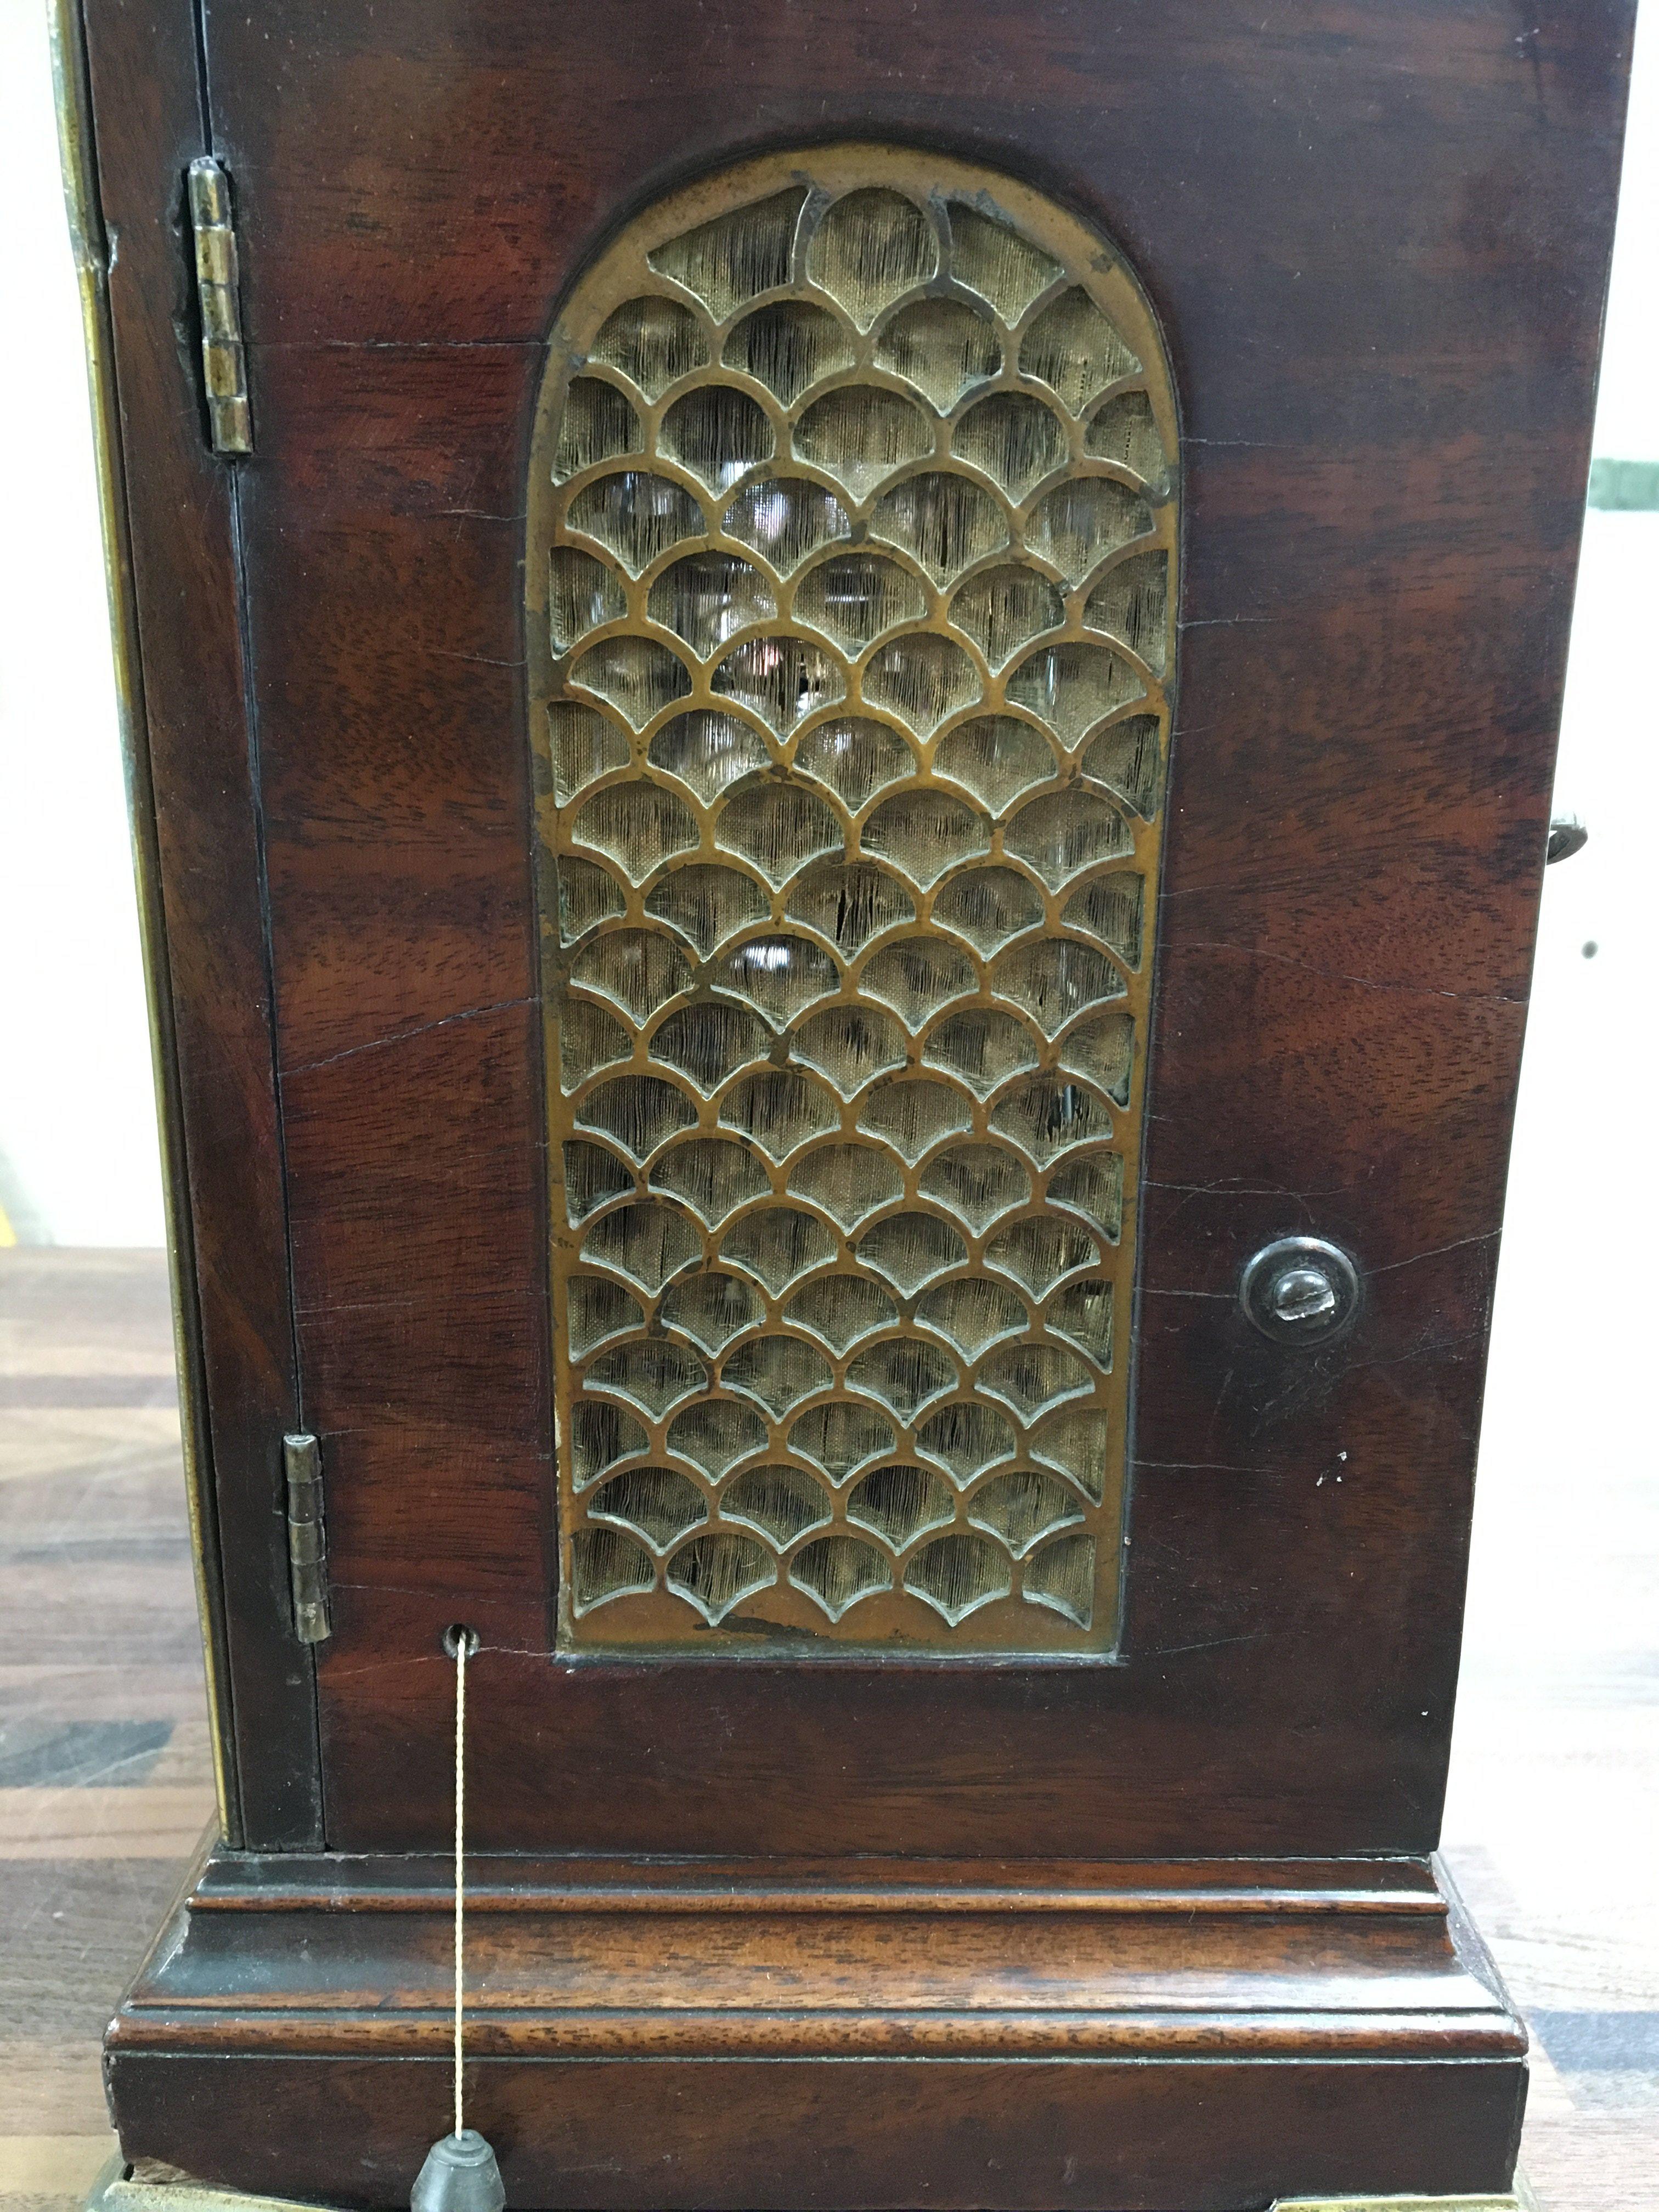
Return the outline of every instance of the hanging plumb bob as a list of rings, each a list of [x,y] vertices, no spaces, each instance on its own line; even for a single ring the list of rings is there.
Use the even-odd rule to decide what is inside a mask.
[[[483,2134],[463,2124],[463,2000],[465,1863],[465,1686],[467,1661],[479,1648],[477,1632],[459,1623],[447,1630],[441,1641],[456,1666],[455,1741],[453,2130],[431,2146],[411,2192],[411,2212],[505,2212],[506,2193],[495,2150]]]

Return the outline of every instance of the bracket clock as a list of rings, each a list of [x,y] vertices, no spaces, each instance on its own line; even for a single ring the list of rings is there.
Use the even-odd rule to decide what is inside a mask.
[[[1452,1716],[1482,1371],[1582,503],[1631,24],[1626,0],[1380,0],[1272,17],[1227,0],[1121,10],[983,1],[271,2],[252,13],[164,0],[63,0],[64,128],[94,361],[167,1146],[191,1489],[219,1767],[221,1822],[108,2032],[106,2078],[131,2175],[366,2209],[403,2202],[448,2094],[454,1632],[470,1634],[465,2092],[521,2212],[1258,2212],[1278,2198],[1505,2196],[1524,2103],[1526,2034],[1434,1856]]]

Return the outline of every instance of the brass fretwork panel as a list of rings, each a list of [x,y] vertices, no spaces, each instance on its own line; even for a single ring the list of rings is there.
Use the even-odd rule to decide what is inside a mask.
[[[1103,1651],[1116,1636],[1139,1158],[1178,550],[1176,411],[1158,331],[1133,277],[1099,238],[1022,186],[934,155],[849,147],[746,165],[659,204],[625,231],[578,285],[556,331],[532,454],[528,582],[548,1040],[561,1533],[560,1643],[566,1647]]]

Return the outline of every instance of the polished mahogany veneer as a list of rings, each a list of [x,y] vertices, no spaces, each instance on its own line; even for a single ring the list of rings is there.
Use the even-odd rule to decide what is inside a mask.
[[[440,1638],[474,1626],[469,1808],[477,1910],[472,2102],[520,2207],[1074,2207],[1243,2212],[1278,2195],[1506,2187],[1524,2092],[1524,2037],[1434,1863],[1452,1716],[1492,1272],[1543,860],[1633,12],[1625,0],[1317,0],[1291,18],[1200,0],[1113,14],[1051,0],[88,0],[64,24],[112,477],[140,836],[170,1119],[196,1490],[226,1830],[111,2030],[109,2080],[128,2157],[268,2192],[389,2205],[443,2119],[453,1674]],[[578,490],[548,507],[582,315],[632,242],[745,203],[729,178],[795,165],[825,192],[930,191],[934,243],[871,305],[803,216],[787,283],[842,282],[847,367],[882,392],[821,417],[723,350],[708,378],[794,443],[742,466],[840,482],[848,532],[921,596],[892,619],[927,632],[907,669],[798,652],[792,714],[827,714],[828,684],[949,781],[940,715],[1003,714],[1036,730],[1073,793],[1072,726],[853,467],[957,472],[992,499],[1035,586],[1048,590],[1055,685],[1115,637],[1141,670],[1157,727],[1158,804],[1130,829],[1145,890],[1144,964],[1099,937],[1134,1021],[1145,1142],[1128,1191],[1109,1382],[1122,1487],[1021,1461],[975,1522],[970,1486],[916,1440],[917,1482],[749,1486],[761,1534],[676,1559],[722,1477],[613,1492],[592,1525],[556,1414],[589,1389],[568,1349],[566,1126],[544,1018],[568,981],[545,935],[560,855],[627,874],[549,810],[549,703],[584,702],[671,776],[630,685],[682,664],[696,711],[747,714],[755,774],[797,775],[793,729],[667,619],[647,562],[582,530],[582,471],[645,455],[591,392],[563,461]],[[880,319],[910,295],[957,298],[948,201],[1032,236],[1099,307],[1109,266],[1137,339],[1157,451],[1101,432],[1057,355],[1024,350],[1016,301],[976,374],[1048,392],[1079,476],[1159,487],[1112,560],[1158,551],[1165,629],[1067,569],[1034,518],[1041,493],[908,373]],[[210,450],[185,177],[210,153],[229,183],[252,451]],[[830,618],[757,554],[690,465],[704,450],[640,396],[650,465],[708,493],[689,544],[784,642]],[[1259,1327],[1239,1301],[1253,1255],[1289,1237],[1324,1239],[1352,1263],[1344,1325],[1302,1341]],[[283,1436],[319,1440],[331,1636],[296,1638],[283,1505]],[[963,953],[963,1002],[1048,1012],[1042,963]],[[886,1281],[903,1328],[966,1362],[963,1302]],[[1042,1544],[1080,1540],[1028,1514],[1071,1481],[1086,1541],[1030,1576]],[[775,1637],[733,1633],[730,1575],[765,1577]],[[1046,1306],[1057,1376],[1108,1309]],[[962,1140],[989,1152],[1020,1124],[972,1085]],[[1018,799],[985,799],[985,850],[1018,875]],[[830,783],[842,858],[870,854],[867,818]],[[647,870],[605,921],[645,938]],[[744,853],[687,799],[704,860]],[[580,672],[580,623],[633,654]],[[723,349],[742,304],[702,302]]]

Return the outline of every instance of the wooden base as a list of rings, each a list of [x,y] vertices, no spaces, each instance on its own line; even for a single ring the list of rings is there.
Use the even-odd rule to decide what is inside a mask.
[[[1285,2197],[1504,2192],[1511,2186],[1525,2089],[1526,2034],[1435,1863],[1418,1860],[1044,1865],[1012,1863],[479,1861],[469,1869],[467,2118],[496,2145],[512,2206],[568,2212],[1018,2208],[1036,2212],[1243,2212]],[[106,2065],[124,2154],[141,2177],[163,2169],[233,2190],[364,2208],[404,2204],[427,2147],[448,2125],[452,1885],[447,1860],[214,1854],[199,1867],[108,2032]]]
[[[184,2180],[140,2181],[118,2156],[108,2162],[86,2201],[85,2212],[317,2212],[317,2208],[299,2200],[260,2197]],[[1536,2203],[1517,2173],[1515,2193],[1426,2197],[1423,2195],[1278,2199],[1270,2212],[1538,2212]]]
[[[86,2212],[333,2212],[315,2200],[268,2197],[180,2178],[144,2180],[118,2156],[86,2201]],[[1537,2201],[1516,2173],[1514,2191],[1450,2195],[1412,2194],[1274,2198],[1267,2212],[1538,2212]]]

